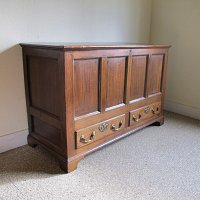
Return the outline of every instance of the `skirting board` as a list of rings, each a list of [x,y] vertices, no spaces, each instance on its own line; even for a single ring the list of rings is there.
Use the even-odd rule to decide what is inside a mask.
[[[200,120],[200,109],[198,108],[193,107],[184,105],[176,102],[166,100],[165,103],[164,108],[165,110],[180,114],[186,116],[196,119]]]
[[[0,153],[2,153],[15,148],[22,146],[27,144],[27,140],[28,130],[25,130],[17,132],[7,135],[3,136],[0,137]]]

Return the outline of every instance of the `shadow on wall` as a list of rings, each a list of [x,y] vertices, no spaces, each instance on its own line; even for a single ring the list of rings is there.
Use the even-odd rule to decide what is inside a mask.
[[[25,98],[24,85],[23,70],[22,51],[20,45],[16,45],[0,53],[0,108],[1,112],[0,113],[0,136],[27,129],[26,109]]]

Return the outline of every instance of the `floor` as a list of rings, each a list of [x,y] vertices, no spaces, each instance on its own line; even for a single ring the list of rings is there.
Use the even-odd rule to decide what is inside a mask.
[[[80,200],[136,200],[200,200],[200,121],[195,120],[171,113],[165,113],[166,117],[165,124],[160,127],[148,127],[92,154],[80,162],[77,170],[67,175],[61,171],[55,159],[42,149],[38,147],[34,149],[28,146],[21,147],[17,149],[4,153],[0,155],[0,200],[12,200],[25,199],[30,200],[34,199],[45,200]]]

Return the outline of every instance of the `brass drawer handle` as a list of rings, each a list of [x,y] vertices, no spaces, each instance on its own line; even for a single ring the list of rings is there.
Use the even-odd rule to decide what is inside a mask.
[[[150,109],[149,106],[144,109],[145,114],[149,113]]]
[[[158,107],[157,106],[155,110],[155,107],[152,108],[152,113],[155,114],[159,114],[160,108]]]
[[[99,131],[102,132],[103,132],[108,128],[109,124],[104,123],[104,124],[99,126]]]
[[[117,129],[115,124],[113,124],[112,123],[111,128],[113,131],[117,131],[121,129],[119,128],[121,128],[123,124],[123,120],[122,119],[119,123],[119,125]]]
[[[87,144],[91,142],[92,142],[96,135],[96,133],[97,132],[93,131],[90,136],[90,140],[87,140],[85,136],[86,135],[81,135],[80,140],[81,143]]]
[[[138,122],[142,117],[142,113],[139,113],[138,119],[134,114],[132,117],[132,119],[136,122]]]

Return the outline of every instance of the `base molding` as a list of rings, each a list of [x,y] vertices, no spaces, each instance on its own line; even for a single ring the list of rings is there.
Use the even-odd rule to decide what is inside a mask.
[[[165,102],[164,108],[165,110],[180,114],[186,116],[196,119],[200,120],[200,108],[196,108],[191,106],[184,105],[179,103],[167,100]]]
[[[24,131],[19,131],[11,134],[5,135],[0,137],[0,153],[2,153],[10,150],[27,144],[27,142],[28,130],[22,130]]]

